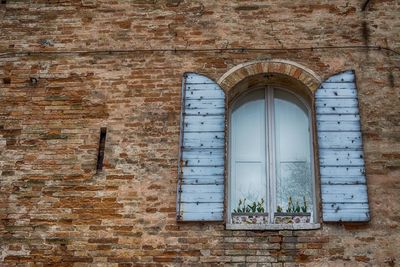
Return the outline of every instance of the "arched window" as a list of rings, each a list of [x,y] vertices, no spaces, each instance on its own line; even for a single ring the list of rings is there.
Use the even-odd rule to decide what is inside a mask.
[[[274,212],[308,211],[314,216],[315,191],[312,152],[311,120],[310,109],[304,100],[292,92],[281,88],[271,87],[264,88],[247,91],[234,100],[230,112],[229,149],[229,202],[230,212],[236,212],[243,207],[257,203],[260,211],[269,212],[268,223],[274,223]]]
[[[194,73],[185,73],[183,80],[177,192],[177,221],[225,221],[227,229],[247,230],[315,229],[320,227],[317,211],[325,222],[365,222],[370,220],[356,85],[354,71],[346,71],[333,75],[320,84],[311,71],[286,61],[259,61],[240,67],[235,67],[221,78],[219,84],[205,76]],[[318,164],[318,202],[322,208],[317,209],[314,164]],[[317,151],[319,159],[313,158]],[[315,117],[310,115],[312,107]]]

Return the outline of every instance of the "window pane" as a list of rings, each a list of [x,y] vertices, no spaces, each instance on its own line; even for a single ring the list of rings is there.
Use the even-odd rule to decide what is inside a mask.
[[[258,202],[262,198],[266,201],[266,182],[265,159],[265,109],[264,90],[253,92],[243,97],[237,102],[234,105],[231,118],[231,164],[230,168],[231,182],[231,210],[236,209],[240,199],[246,199],[248,204],[253,201]]]
[[[293,94],[280,90],[274,90],[274,97],[275,143],[276,155],[275,153],[276,160],[275,164],[276,172],[276,205],[282,207],[284,213],[287,209],[289,196],[292,200],[294,205],[298,202],[300,206],[304,206],[303,201],[305,197],[308,207],[307,212],[312,212],[313,206],[312,201],[313,197],[311,163],[311,150],[308,112],[302,103]]]

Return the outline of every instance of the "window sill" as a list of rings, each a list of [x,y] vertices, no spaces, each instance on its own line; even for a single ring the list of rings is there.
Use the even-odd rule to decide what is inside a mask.
[[[321,224],[317,223],[299,223],[297,224],[226,224],[226,229],[229,230],[308,230],[319,229],[321,228]]]

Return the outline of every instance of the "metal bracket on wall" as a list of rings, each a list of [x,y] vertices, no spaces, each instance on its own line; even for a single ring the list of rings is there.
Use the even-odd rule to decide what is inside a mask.
[[[107,129],[106,127],[101,127],[100,132],[99,148],[98,151],[97,164],[96,173],[102,171],[103,166],[104,154],[105,144]]]

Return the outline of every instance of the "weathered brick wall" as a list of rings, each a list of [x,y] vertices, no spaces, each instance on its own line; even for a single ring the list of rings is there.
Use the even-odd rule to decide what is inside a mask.
[[[399,1],[370,1],[365,11],[361,11],[364,1],[209,1],[158,1],[154,0],[116,1],[103,0],[61,1],[32,1],[26,2],[6,0],[0,8],[0,265],[11,266],[109,266],[233,264],[258,263],[275,266],[305,264],[395,266],[399,264],[400,178],[400,55],[386,50],[346,49],[317,49],[326,46],[366,45],[388,47],[400,51]],[[216,80],[230,68],[247,61],[270,58],[288,59],[303,64],[324,78],[343,70],[354,69],[357,76],[372,222],[364,225],[338,224],[324,224],[320,230],[300,231],[226,231],[222,223],[176,223],[175,209],[181,80],[183,72],[190,71],[205,74]],[[70,51],[177,48],[222,48],[226,47],[279,48],[312,47],[316,49],[267,51],[203,51],[169,52],[13,54],[5,52],[22,51]],[[104,171],[95,175],[99,130],[103,126],[108,128]],[[37,83],[29,81],[31,77],[37,78]]]

